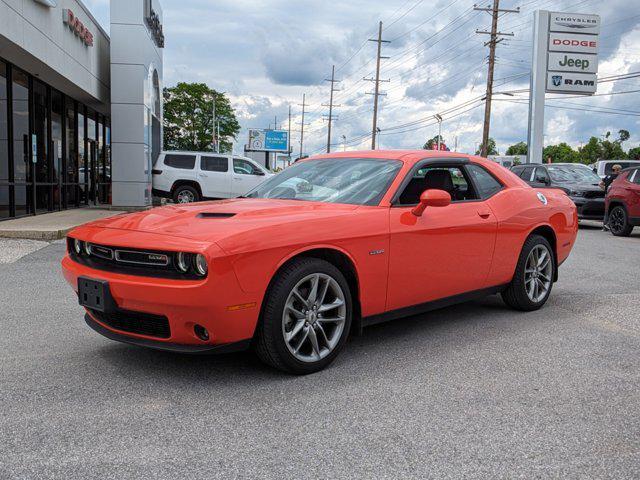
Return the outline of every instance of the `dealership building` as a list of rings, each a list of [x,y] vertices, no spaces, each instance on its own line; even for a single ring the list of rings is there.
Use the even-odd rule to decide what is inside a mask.
[[[151,167],[160,152],[162,133],[162,91],[164,39],[162,25],[162,10],[158,0],[110,0],[110,35],[103,29],[80,0],[0,0],[0,220],[84,206],[144,207],[151,204]]]

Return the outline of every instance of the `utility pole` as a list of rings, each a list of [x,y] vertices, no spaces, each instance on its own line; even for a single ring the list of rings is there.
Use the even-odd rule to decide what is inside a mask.
[[[213,94],[212,119],[212,149],[219,154],[218,135],[216,132],[216,126],[217,122],[216,115],[216,93],[215,90]]]
[[[382,59],[387,59],[390,57],[381,56],[382,46],[383,43],[390,43],[390,41],[382,39],[382,28],[383,24],[381,20],[379,23],[378,39],[370,39],[367,41],[376,42],[377,45],[376,75],[374,79],[365,77],[363,80],[375,82],[375,88],[373,93],[367,93],[374,95],[373,125],[372,128],[372,150],[376,150],[376,138],[379,130],[377,126],[378,112],[378,106],[379,96],[387,94],[385,93],[381,93],[379,89],[380,82],[390,82],[390,79],[382,80],[380,78],[380,64]]]
[[[498,19],[500,13],[519,13],[520,9],[499,9],[500,0],[493,0],[493,6],[487,6],[486,8],[474,7],[474,10],[489,12],[492,16],[491,32],[476,30],[476,34],[485,34],[490,35],[490,40],[483,45],[490,47],[488,69],[485,105],[485,110],[482,142],[480,156],[487,157],[490,126],[491,106],[493,90],[493,81],[495,62],[496,45],[504,39],[497,37],[506,36],[514,36],[514,33],[504,33],[498,31]]]
[[[306,94],[303,94],[303,100],[301,105],[302,109],[301,129],[300,144],[300,153],[299,158],[301,158],[303,154],[304,129],[305,121],[306,96]]]
[[[334,118],[333,113],[333,107],[338,107],[341,105],[334,105],[333,102],[334,96],[334,92],[339,90],[335,88],[335,84],[340,82],[337,80],[335,80],[335,65],[333,65],[332,70],[331,79],[325,79],[325,81],[330,82],[330,100],[329,104],[322,104],[322,106],[329,106],[329,113],[327,117],[328,123],[327,149],[327,153],[330,153],[331,145],[331,140],[332,122]]]
[[[443,119],[441,115],[437,114],[435,114],[435,116],[438,122],[439,126],[438,136],[437,143],[437,148],[439,152],[441,148],[441,143],[442,135],[441,137],[442,129],[442,123]]]
[[[292,165],[291,164],[291,155],[292,151],[291,144],[291,105],[289,105],[288,110],[288,166]]]

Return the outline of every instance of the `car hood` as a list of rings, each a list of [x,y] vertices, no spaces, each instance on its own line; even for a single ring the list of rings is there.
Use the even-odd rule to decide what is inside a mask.
[[[147,211],[120,215],[92,222],[89,226],[167,235],[204,241],[217,241],[228,236],[252,229],[260,229],[280,224],[293,223],[300,221],[346,215],[357,209],[357,205],[334,204],[317,202],[271,199],[255,199],[240,198],[234,199],[179,205],[173,205],[151,209]]]

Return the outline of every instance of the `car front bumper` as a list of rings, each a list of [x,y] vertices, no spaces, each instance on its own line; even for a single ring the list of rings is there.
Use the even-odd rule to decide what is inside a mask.
[[[79,277],[108,282],[109,310],[102,312],[85,307],[88,318],[87,323],[98,332],[112,339],[149,347],[177,351],[204,351],[215,350],[224,345],[247,341],[252,338],[257,323],[262,297],[255,294],[248,294],[240,288],[232,268],[222,259],[211,265],[208,277],[203,280],[180,280],[139,276],[95,269],[74,261],[68,254],[62,260],[63,276],[77,294]],[[209,336],[206,341],[199,338],[194,331],[196,324],[206,328]]]
[[[605,198],[593,198],[575,197],[571,196],[570,198],[576,204],[579,219],[588,220],[603,220],[605,212]]]

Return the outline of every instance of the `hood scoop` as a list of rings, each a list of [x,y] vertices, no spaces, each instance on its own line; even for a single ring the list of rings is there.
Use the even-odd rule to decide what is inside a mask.
[[[236,215],[236,213],[229,213],[207,212],[201,212],[196,215],[197,218],[208,219],[215,219],[230,218]]]

